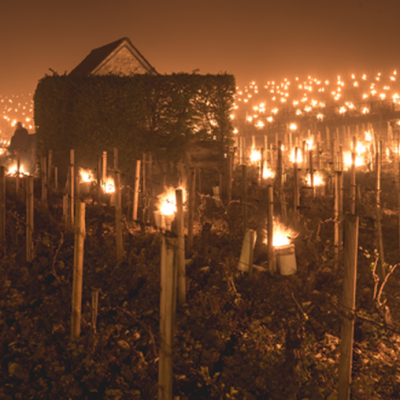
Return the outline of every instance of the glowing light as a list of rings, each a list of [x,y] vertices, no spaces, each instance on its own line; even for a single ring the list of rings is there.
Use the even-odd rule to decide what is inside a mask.
[[[80,182],[91,182],[95,180],[93,175],[92,171],[88,169],[80,168],[79,171],[80,178]]]
[[[278,247],[285,246],[290,244],[291,240],[297,236],[297,233],[293,230],[285,226],[274,219],[273,224],[273,247]],[[267,237],[264,241],[265,244],[269,243]]]
[[[259,163],[261,159],[261,153],[260,151],[253,148],[250,155],[250,159],[251,163],[256,164],[254,163]]]
[[[115,186],[113,178],[109,177],[108,177],[105,182],[104,181],[102,185],[103,187],[103,191],[108,194],[116,192],[115,191]]]
[[[323,175],[319,172],[318,171],[314,174],[313,178],[314,186],[322,186],[325,184]],[[308,174],[305,179],[306,183],[309,185],[311,185],[311,178],[310,174]]]
[[[158,201],[157,206],[160,211],[162,215],[169,216],[173,215],[177,210],[176,203],[175,188],[173,187],[168,187],[162,194],[158,196]],[[187,201],[186,200],[186,191],[181,187],[178,189],[182,189],[183,198],[183,202]]]

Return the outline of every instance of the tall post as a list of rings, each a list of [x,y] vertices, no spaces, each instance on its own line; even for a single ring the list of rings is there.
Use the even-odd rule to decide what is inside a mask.
[[[341,203],[342,190],[341,183],[341,179],[342,171],[335,171],[335,180],[334,203],[334,245],[336,256],[336,260],[338,260],[340,250],[342,243],[341,228],[342,218],[340,205]]]
[[[74,166],[75,165],[71,164],[69,170],[70,174],[69,175],[69,222],[70,228],[73,228],[74,224],[74,197],[75,195],[74,190],[75,182],[74,175],[75,177],[74,170]]]
[[[276,267],[275,254],[273,244],[273,188],[270,184],[270,186],[268,186],[268,260],[269,272],[273,274],[276,272]]]
[[[48,156],[47,173],[47,182],[49,186],[50,184],[52,179],[53,161],[53,152],[54,151],[50,150],[48,152]]]
[[[73,283],[72,292],[72,301],[71,324],[71,339],[75,340],[79,339],[81,328],[81,317],[82,297],[83,275],[84,244],[85,232],[85,203],[77,200],[76,207],[76,219],[75,230],[74,253]]]
[[[338,399],[345,400],[350,399],[350,389],[352,370],[352,362],[354,334],[354,315],[356,303],[356,288],[357,266],[358,240],[359,218],[353,215],[348,215],[345,222],[346,227],[344,257],[344,271],[343,292],[342,303],[344,314],[342,322],[341,333],[339,373],[338,392]]]
[[[122,229],[122,223],[121,200],[121,193],[120,174],[119,170],[114,172],[115,196],[115,212],[116,234],[116,251],[118,260],[122,260],[124,256],[123,234]]]
[[[177,263],[178,285],[178,304],[183,305],[186,301],[186,288],[185,255],[185,249],[184,226],[183,201],[183,194],[182,189],[176,189],[175,193],[177,210],[175,220],[176,218],[177,238],[177,250],[176,259]]]
[[[294,182],[293,186],[294,192],[294,216],[295,224],[297,227],[298,221],[298,213],[300,202],[299,188],[298,167],[297,159],[298,147],[295,147],[294,152],[294,163],[293,161],[294,178],[293,176]]]
[[[17,200],[19,196],[20,184],[20,148],[17,148],[17,164],[16,181],[15,179],[16,185],[16,194]]]
[[[314,178],[314,174],[313,157],[313,151],[311,150],[309,150],[309,165],[310,175],[310,179],[311,195],[313,199],[315,196]]]
[[[102,156],[98,155],[97,158],[97,202],[100,206],[101,201],[102,185],[103,184],[102,179],[102,167],[101,169]]]
[[[350,185],[350,195],[351,205],[350,210],[351,214],[355,215],[356,205],[356,154],[354,150],[351,154],[352,158],[351,170]]]
[[[381,202],[380,198],[381,186],[381,179],[382,157],[382,141],[379,141],[376,153],[376,208],[376,232],[377,244],[379,255],[379,275],[382,282],[386,275],[385,266],[385,262],[383,241],[381,219]]]
[[[158,387],[158,400],[173,400],[172,384],[173,382],[172,357],[174,325],[176,301],[176,271],[174,257],[175,249],[177,245],[175,239],[163,236],[162,240],[161,259],[161,282],[160,305],[160,335]]]
[[[33,243],[32,236],[34,228],[34,176],[28,176],[26,183],[26,261],[30,263],[33,259]]]
[[[118,148],[114,148],[114,170],[118,170],[118,161],[119,163],[118,154]]]
[[[248,217],[247,192],[247,166],[243,164],[242,167],[242,204],[243,224],[243,234],[245,235],[246,233],[248,221]]]
[[[194,220],[195,198],[196,193],[195,188],[196,178],[195,169],[192,167],[190,167],[189,172],[189,198],[188,225],[188,248],[190,251],[193,245],[193,236]]]
[[[0,244],[4,244],[6,239],[6,179],[5,168],[4,166],[0,166]]]
[[[139,193],[140,178],[141,164],[141,159],[137,160],[136,161],[135,180],[134,184],[133,203],[133,216],[132,214],[133,221],[136,221],[138,217],[138,213]]]
[[[103,184],[106,182],[107,178],[107,151],[103,151],[102,156],[102,178],[101,180]]]

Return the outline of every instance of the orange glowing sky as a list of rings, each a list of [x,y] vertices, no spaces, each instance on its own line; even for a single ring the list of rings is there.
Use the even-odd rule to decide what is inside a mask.
[[[142,1],[70,0],[65,2],[50,0],[12,0],[0,5],[0,95],[34,92],[38,79],[50,73],[49,68],[60,74],[68,72],[83,60],[93,49],[127,36],[152,65],[161,73],[198,71],[203,74],[225,72],[234,74],[238,85],[245,85],[251,80],[279,79],[287,75],[302,74],[328,74],[400,68],[400,55],[397,49],[400,37],[397,20],[400,10],[400,0],[245,0],[154,0]]]

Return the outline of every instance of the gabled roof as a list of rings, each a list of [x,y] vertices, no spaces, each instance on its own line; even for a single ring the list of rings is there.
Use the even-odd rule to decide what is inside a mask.
[[[116,41],[101,47],[92,50],[88,56],[77,66],[68,75],[86,75],[94,74],[123,47],[127,48],[148,73],[153,73],[157,74],[157,72],[153,66],[149,63],[135,47],[127,37],[125,37]]]

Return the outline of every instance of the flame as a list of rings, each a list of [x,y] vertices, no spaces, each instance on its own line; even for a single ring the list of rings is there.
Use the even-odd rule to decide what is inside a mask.
[[[80,182],[91,182],[95,180],[93,176],[93,175],[92,171],[88,169],[80,168],[79,171],[80,178]]]
[[[352,152],[348,151],[344,152],[343,153],[343,157],[344,169],[347,170],[351,167],[352,163]],[[357,167],[365,165],[364,156],[359,154],[356,150],[356,155],[355,166]]]
[[[17,176],[17,164],[13,165],[8,169],[8,171],[7,175],[10,176]],[[24,171],[24,166],[20,164],[19,176],[21,177],[25,176],[29,176],[29,173]]]
[[[103,182],[103,189],[105,193],[114,193],[115,191],[115,185],[114,180],[110,177],[109,176],[105,182]]]
[[[273,225],[273,247],[279,247],[289,245],[292,238],[295,238],[297,235],[297,233],[291,229],[285,226],[276,220],[274,218]],[[267,237],[264,241],[265,244],[269,243]]]
[[[365,141],[372,141],[372,136],[370,132],[368,131],[366,131],[365,134]]]
[[[260,151],[253,148],[252,149],[250,156],[250,160],[252,164],[258,163],[261,159],[261,153]]]
[[[303,161],[302,153],[301,149],[298,148],[297,151],[297,159],[295,159],[295,148],[293,148],[291,153],[290,156],[290,161],[293,163],[297,162],[298,163],[304,162]]]
[[[319,172],[318,171],[314,174],[313,178],[314,182],[314,186],[322,186],[325,184],[323,175]],[[311,185],[311,178],[310,174],[308,174],[305,179],[306,183],[309,185]]]
[[[158,198],[158,202],[157,206],[160,211],[162,215],[169,216],[173,215],[177,211],[175,191],[176,189],[173,187],[168,187],[170,188],[166,188],[166,191],[159,195]],[[182,189],[183,195],[183,202],[187,201],[186,200],[186,190],[181,187],[178,188]]]
[[[276,173],[269,168],[268,168],[266,160],[264,163],[263,172],[263,179],[274,178]]]

